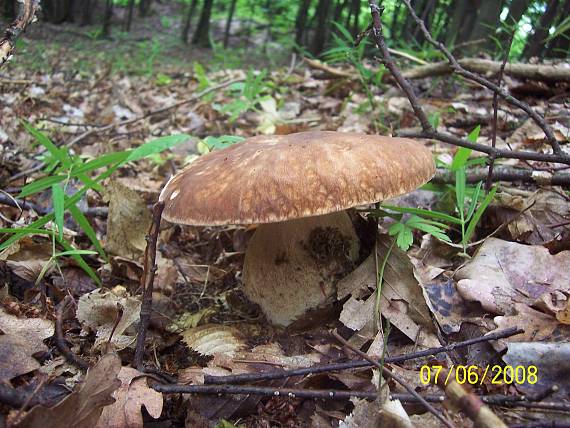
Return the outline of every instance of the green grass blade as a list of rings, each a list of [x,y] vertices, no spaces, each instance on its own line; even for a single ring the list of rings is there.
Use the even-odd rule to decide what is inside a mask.
[[[51,175],[34,181],[26,185],[22,188],[20,193],[17,197],[22,198],[35,194],[67,179],[67,175]]]
[[[79,226],[83,231],[101,256],[103,258],[107,261],[107,256],[99,240],[98,239],[95,231],[92,227],[88,220],[75,204],[71,204],[68,208],[70,213]]]
[[[496,185],[487,195],[480,205],[470,221],[464,236],[463,241],[463,245],[466,245],[470,240],[478,223],[484,212],[493,199],[497,190]]]
[[[426,217],[428,217],[444,221],[453,224],[461,224],[461,220],[453,216],[440,212],[427,210],[419,208],[413,208],[401,207],[390,205],[382,205],[382,209],[383,208],[390,211],[394,211],[400,213],[405,213],[414,214]]]
[[[129,155],[126,160],[129,161],[134,161],[139,160],[147,156],[154,154],[159,153],[185,141],[187,141],[191,136],[184,134],[180,134],[178,135],[172,135],[158,138],[142,145],[131,151]]]
[[[472,193],[471,199],[471,203],[464,221],[468,222],[471,218],[474,213],[476,206],[477,206],[480,193],[483,182],[482,184],[482,181],[477,184],[477,185],[475,189]]]
[[[39,144],[40,144],[56,159],[65,167],[68,168],[70,167],[72,163],[70,158],[66,151],[59,148],[44,134],[25,121],[22,121],[22,123],[27,132],[33,136]]]
[[[97,285],[101,286],[101,281],[94,270],[89,266],[83,258],[82,255],[77,253],[78,250],[74,249],[69,243],[63,240],[57,242],[67,251],[64,252],[69,252],[70,256],[75,260],[78,265],[89,277],[93,279]]]
[[[64,218],[65,193],[60,184],[54,184],[52,187],[52,198],[54,214],[55,223],[57,227],[58,231],[58,239],[63,240]]]

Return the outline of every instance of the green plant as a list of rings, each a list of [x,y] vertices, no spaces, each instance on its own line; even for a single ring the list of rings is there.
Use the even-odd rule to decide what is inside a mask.
[[[107,259],[104,249],[97,238],[96,233],[87,219],[77,205],[89,189],[100,192],[104,190],[101,182],[112,175],[115,171],[128,162],[134,162],[141,159],[161,152],[188,139],[187,135],[176,135],[158,138],[134,149],[106,154],[92,160],[84,161],[78,156],[72,155],[64,148],[59,148],[44,134],[27,123],[23,122],[24,127],[45,150],[42,161],[45,165],[43,170],[47,175],[24,186],[19,194],[21,198],[28,197],[43,191],[50,189],[52,197],[53,212],[43,216],[24,227],[15,229],[0,229],[0,233],[12,235],[0,244],[0,251],[8,247],[23,237],[32,234],[46,234],[51,236],[54,244],[54,258],[70,255],[86,273],[98,283],[100,282],[96,274],[81,256],[87,254],[73,248],[70,243],[65,240],[63,235],[65,211],[67,211],[86,235],[97,252],[102,258]],[[79,190],[68,196],[68,186],[72,180],[82,184]],[[64,253],[55,253],[55,247],[56,243],[65,249]],[[56,233],[48,227],[51,222],[55,223]],[[91,174],[99,170],[103,170],[92,177]]]
[[[234,100],[228,104],[221,105],[219,104],[214,104],[213,107],[222,113],[229,115],[229,121],[234,123],[241,114],[251,110],[259,111],[256,105],[268,97],[265,94],[270,91],[268,85],[264,80],[267,75],[267,69],[256,73],[249,69],[245,82],[237,82],[229,87],[230,97]]]
[[[460,230],[461,236],[459,244],[463,251],[461,255],[466,256],[467,247],[483,214],[493,199],[497,189],[493,187],[485,196],[482,191],[482,181],[475,186],[467,186],[467,170],[470,166],[479,165],[485,161],[483,158],[469,159],[473,150],[461,147],[457,151],[451,164],[437,163],[455,173],[455,182],[453,186],[447,186],[442,189],[427,185],[433,190],[453,193],[453,214],[416,208],[401,207],[383,204],[380,209],[372,211],[372,216],[389,216],[399,221],[390,226],[389,234],[394,237],[397,246],[405,252],[413,243],[413,231],[417,230],[430,234],[438,239],[448,243],[452,242],[446,232],[450,227],[455,226]],[[468,141],[477,142],[480,130],[479,125],[467,137]]]

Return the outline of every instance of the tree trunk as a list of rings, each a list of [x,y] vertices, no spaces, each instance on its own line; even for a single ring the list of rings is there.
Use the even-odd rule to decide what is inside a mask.
[[[399,38],[409,42],[410,38],[410,28],[413,24],[412,23],[413,19],[407,8],[404,8],[406,11],[405,17],[406,16],[404,23],[400,30],[399,34]],[[411,0],[410,4],[411,4],[412,8],[416,11],[417,4],[417,0]]]
[[[229,40],[229,38],[231,30],[231,26],[233,18],[235,11],[237,0],[232,0],[230,6],[229,10],[225,27],[223,43],[224,48],[227,48]]]
[[[352,34],[355,38],[357,34],[358,34],[360,29],[359,26],[361,0],[352,0],[352,7],[353,11],[352,13],[353,17]]]
[[[315,18],[316,24],[315,33],[311,47],[311,51],[315,56],[322,52],[325,46],[326,41],[328,37],[329,27],[329,18],[331,6],[331,0],[319,0],[317,7],[315,11]]]
[[[479,8],[482,0],[457,0],[449,29],[447,41],[448,45],[454,44],[456,45],[473,39],[471,37],[477,16],[476,12]]]
[[[509,9],[508,14],[505,20],[505,23],[510,26],[517,25],[521,18],[528,8],[530,0],[512,0]]]
[[[70,0],[42,0],[42,5],[44,12],[44,16],[47,21],[53,24],[60,24],[68,19],[70,14]]]
[[[10,21],[13,21],[16,17],[16,0],[5,0],[3,14],[6,19]]]
[[[340,22],[340,21],[342,14],[348,3],[348,0],[338,0],[336,4],[335,9],[333,16],[333,22],[341,23]]]
[[[80,24],[81,26],[85,26],[91,24],[92,11],[94,7],[95,0],[84,0],[83,3],[83,8],[81,11],[81,19]]]
[[[192,0],[191,4],[189,6],[187,11],[182,29],[182,33],[181,35],[182,41],[186,44],[188,43],[188,39],[189,31],[191,26],[191,22],[195,12],[197,6],[198,0]]]
[[[435,6],[435,0],[427,0],[423,2],[420,17],[425,24],[427,29],[431,32],[432,22],[434,14]],[[421,45],[424,42],[425,38],[420,28],[416,24],[413,34],[414,39]]]
[[[556,16],[560,1],[558,0],[549,0],[546,11],[541,17],[538,23],[535,27],[534,33],[527,39],[527,43],[523,52],[523,56],[526,58],[537,57],[543,57],[545,45],[545,40],[548,35],[548,31],[553,23]]]
[[[139,7],[139,11],[140,15],[144,17],[149,15],[151,6],[152,0],[140,0]]]
[[[125,31],[128,32],[130,31],[135,3],[135,0],[129,0],[128,6],[128,10],[125,25]]]
[[[211,47],[209,32],[210,26],[210,21],[213,3],[213,0],[204,0],[199,20],[198,25],[192,39],[192,44],[202,47],[207,48]]]
[[[113,14],[113,0],[106,0],[105,10],[104,14],[102,30],[102,37],[107,38],[109,38],[111,34],[111,21]]]
[[[482,0],[480,6],[475,24],[472,32],[468,40],[477,40],[484,39],[487,41],[482,45],[478,45],[475,47],[471,46],[470,51],[480,50],[482,46],[489,50],[494,50],[497,46],[491,37],[500,26],[500,14],[502,10],[502,1],[496,0]]]
[[[311,0],[301,0],[299,3],[299,7],[296,18],[295,27],[295,42],[298,48],[304,45],[304,37],[306,29],[306,25],[308,16],[308,11],[311,5]]]
[[[394,11],[392,15],[392,18],[390,26],[390,38],[393,39],[395,38],[396,30],[396,29],[398,25],[398,21],[400,13],[402,3],[398,1],[396,3]]]
[[[433,34],[436,39],[441,42],[445,41],[453,12],[455,8],[457,1],[455,0],[451,0],[445,9],[440,11],[438,15],[437,22],[434,22],[433,30]]]

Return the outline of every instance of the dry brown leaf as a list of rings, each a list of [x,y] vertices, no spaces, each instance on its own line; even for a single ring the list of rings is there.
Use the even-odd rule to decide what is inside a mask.
[[[53,322],[39,318],[20,318],[6,313],[4,309],[0,307],[0,334],[0,354],[0,381],[7,381],[17,376],[40,368],[40,364],[31,356],[38,351],[47,350],[47,346],[43,345],[43,340],[54,334],[54,327]]]
[[[143,253],[146,246],[145,238],[151,222],[151,214],[141,196],[134,190],[124,185],[117,181],[111,181],[108,186],[108,190],[107,197],[109,201],[109,209],[107,223],[107,235],[106,248],[110,253],[133,259],[137,258]]]
[[[125,348],[132,344],[136,338],[135,332],[130,330],[131,326],[139,320],[141,303],[138,299],[127,296],[120,297],[112,292],[96,290],[82,296],[78,301],[77,318],[85,329],[89,329],[96,333],[97,338],[93,346],[93,350],[99,350],[107,343],[113,331],[113,336],[111,340],[111,345],[114,350],[120,350]],[[120,311],[122,311],[119,322],[117,323]]]
[[[111,405],[104,408],[96,427],[99,428],[121,428],[125,427],[134,428],[143,428],[143,419],[140,407],[144,406],[150,416],[156,419],[161,416],[163,405],[163,397],[161,393],[157,392],[148,386],[147,379],[142,373],[135,369],[127,367],[122,367],[118,375],[122,385],[112,394],[116,401]],[[144,376],[137,379],[133,379],[139,376]]]
[[[433,328],[428,307],[421,287],[414,276],[413,267],[406,254],[394,247],[385,269],[380,306],[382,315],[390,320],[391,324],[403,332],[413,341],[417,340],[420,345],[429,347],[438,346],[438,340],[432,332]],[[340,318],[341,322],[353,330],[361,330],[374,318],[375,296],[373,292],[376,286],[376,272],[374,256],[371,255],[349,275],[339,281],[337,288],[337,294],[340,300],[351,294],[350,299],[345,303]],[[391,244],[391,238],[384,235],[379,237],[378,258],[382,262]]]
[[[122,383],[117,377],[121,367],[121,359],[115,354],[107,354],[101,358],[97,364],[89,369],[86,375],[85,380],[76,390],[55,406],[50,408],[42,406],[34,406],[17,426],[23,428],[68,427],[75,427],[88,428],[95,427],[104,407],[114,403],[113,393]]]
[[[31,283],[35,282],[42,269],[52,256],[53,250],[51,242],[40,243],[33,241],[31,237],[24,237],[11,245],[0,253],[0,260],[5,260],[8,267],[14,274]]]
[[[570,292],[570,251],[565,251],[552,256],[543,246],[529,246],[489,237],[483,244],[472,259],[462,268],[457,272],[458,284],[458,291],[465,300],[480,302],[485,310],[498,314],[512,314],[513,304],[522,303],[531,306],[541,299],[544,295],[555,291]]]
[[[229,326],[208,324],[201,326],[188,329],[181,333],[183,337],[183,342],[191,349],[203,355],[214,355],[219,354],[233,356],[237,351],[245,348],[245,344],[241,338],[238,330]]]

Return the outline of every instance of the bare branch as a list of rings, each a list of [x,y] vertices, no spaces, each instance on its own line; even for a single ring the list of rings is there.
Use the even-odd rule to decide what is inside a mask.
[[[27,26],[35,20],[35,14],[39,7],[39,0],[20,0],[20,8],[18,16],[14,22],[5,30],[4,35],[0,40],[0,66],[1,68],[11,56],[16,44],[18,37],[26,30]]]

